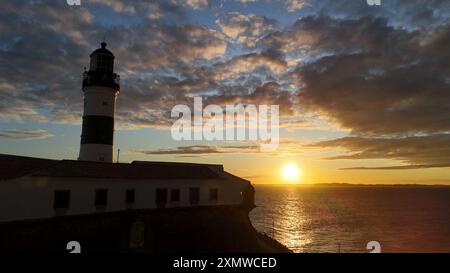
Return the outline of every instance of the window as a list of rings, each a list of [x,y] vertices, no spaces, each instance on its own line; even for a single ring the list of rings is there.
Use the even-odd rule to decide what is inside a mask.
[[[209,194],[210,201],[217,201],[218,199],[218,189],[216,188],[211,188]]]
[[[157,188],[156,191],[155,201],[157,205],[158,208],[164,208],[166,203],[167,203],[167,189],[165,188]]]
[[[127,204],[131,204],[135,202],[135,190],[133,189],[128,189],[127,191],[126,189],[125,199],[125,203]]]
[[[108,193],[107,189],[97,189],[95,192],[95,206],[98,207],[106,207],[107,203],[107,193]]]
[[[54,201],[53,205],[54,209],[64,209],[69,208],[70,202],[70,190],[56,190],[54,193]]]
[[[198,187],[194,187],[189,189],[189,200],[191,204],[198,204],[198,203],[200,199],[200,189]]]
[[[90,64],[90,69],[91,71],[95,71],[97,68],[97,60],[95,59],[91,59]]]
[[[113,58],[110,56],[102,54],[98,54],[97,59],[96,67],[95,67],[97,71],[112,72],[113,70]]]
[[[177,202],[180,201],[180,190],[178,189],[172,189],[171,192],[171,199],[169,199],[173,202]]]

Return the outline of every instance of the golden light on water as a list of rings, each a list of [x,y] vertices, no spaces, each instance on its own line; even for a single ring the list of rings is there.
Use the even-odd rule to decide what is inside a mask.
[[[302,173],[301,174],[301,169],[294,163],[286,163],[282,168],[282,176],[284,180],[289,182],[291,183],[295,183],[299,182],[300,177]]]

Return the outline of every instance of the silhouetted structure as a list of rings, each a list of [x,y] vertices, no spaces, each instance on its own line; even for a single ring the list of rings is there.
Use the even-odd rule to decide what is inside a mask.
[[[102,41],[101,47],[90,54],[90,66],[89,71],[83,73],[83,78],[82,89],[84,93],[84,109],[79,160],[109,162],[113,162],[114,119],[116,98],[120,91],[120,78],[118,74],[114,73],[114,54],[106,48],[106,43]]]
[[[92,53],[89,71],[85,72],[83,80],[84,110],[79,160],[53,160],[0,154],[0,252],[33,252],[46,251],[66,252],[65,244],[73,240],[81,242],[83,250],[88,252],[113,251],[173,252],[180,251],[247,251],[252,252],[269,250],[260,243],[266,239],[256,233],[247,215],[254,207],[254,189],[250,182],[226,172],[221,165],[138,161],[130,163],[113,163],[113,142],[115,101],[120,89],[119,76],[114,73],[114,56],[106,47],[106,43],[102,43],[101,47]]]

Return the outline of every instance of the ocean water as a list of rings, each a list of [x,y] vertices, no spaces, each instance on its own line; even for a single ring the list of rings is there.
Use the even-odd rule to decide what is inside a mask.
[[[450,187],[390,186],[278,186],[256,185],[256,208],[249,214],[255,228],[272,236],[295,252],[370,252],[366,248],[368,241],[378,241],[381,245],[381,252],[450,252]]]

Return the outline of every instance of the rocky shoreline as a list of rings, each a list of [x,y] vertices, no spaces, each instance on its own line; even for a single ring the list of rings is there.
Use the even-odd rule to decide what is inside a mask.
[[[79,241],[83,253],[231,253],[290,253],[289,249],[274,239],[257,231],[252,225],[248,215],[248,208],[241,206],[209,206],[205,207],[180,208],[149,210],[130,210],[118,212],[56,217],[47,219],[0,223],[0,253],[67,253],[66,245],[70,241]]]

